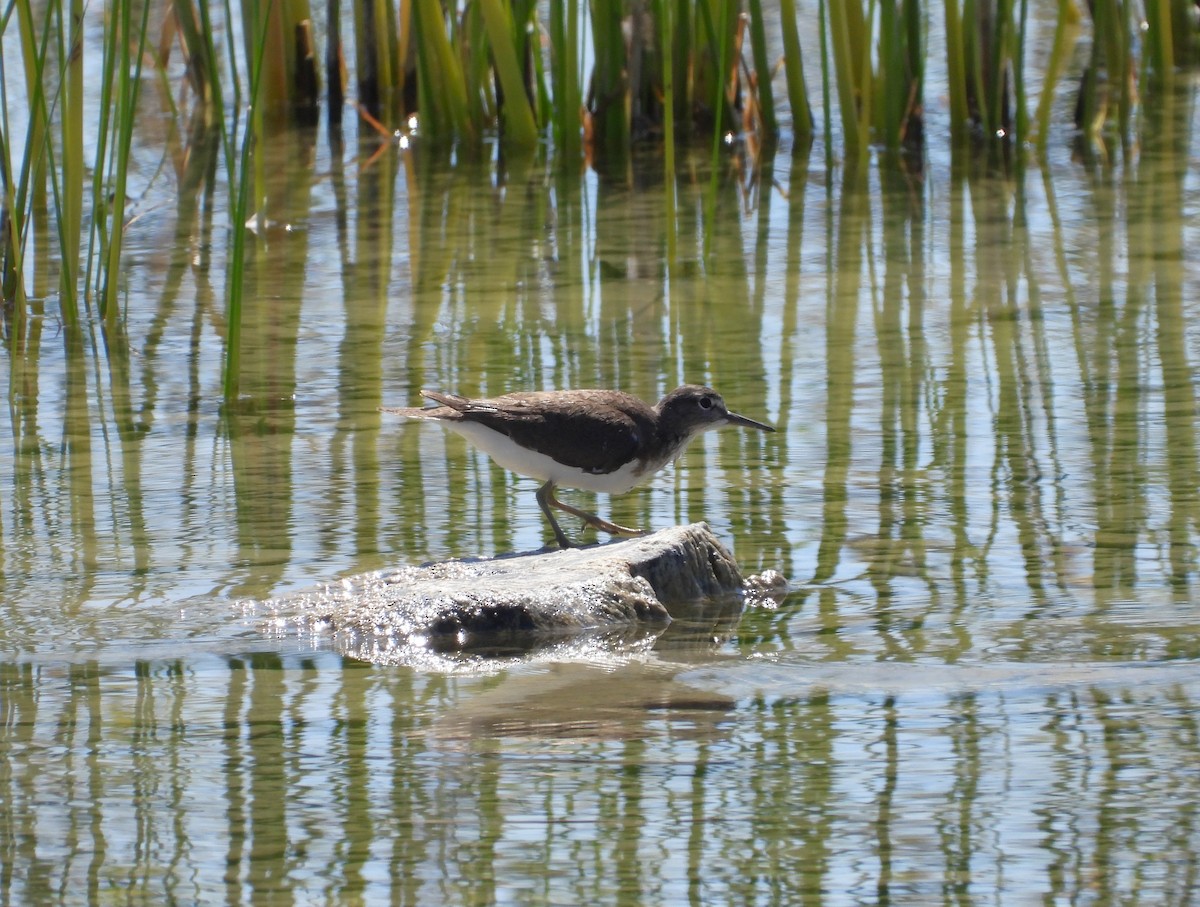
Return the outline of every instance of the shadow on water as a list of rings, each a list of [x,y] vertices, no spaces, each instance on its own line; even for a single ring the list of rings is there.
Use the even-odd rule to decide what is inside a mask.
[[[248,900],[269,895],[423,903],[821,900],[982,900],[994,892],[1182,904],[1196,888],[1197,622],[1196,304],[1189,101],[1112,159],[984,163],[966,153],[910,171],[885,158],[832,178],[803,153],[709,178],[707,154],[681,157],[671,197],[653,169],[562,175],[544,160],[448,163],[429,151],[322,142],[315,131],[265,147],[266,207],[247,262],[240,400],[223,408],[225,203],[211,138],[200,132],[172,152],[176,182],[128,228],[125,318],[68,331],[36,312],[4,346],[12,456],[0,463],[0,682],[3,690],[0,900],[140,898]],[[748,572],[781,569],[798,590],[778,608],[751,608],[737,622],[458,671],[364,664],[332,652],[327,641],[271,632],[230,605],[389,565],[539,547],[546,531],[528,483],[434,429],[381,422],[376,406],[415,403],[421,386],[481,395],[520,388],[616,385],[651,399],[684,380],[713,383],[737,411],[776,423],[778,433],[713,433],[645,488],[595,505],[619,522],[656,527],[707,518]]]

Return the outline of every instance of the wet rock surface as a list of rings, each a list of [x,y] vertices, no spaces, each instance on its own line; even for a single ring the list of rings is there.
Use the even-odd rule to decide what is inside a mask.
[[[418,646],[430,651],[516,654],[558,644],[567,636],[631,639],[635,645],[656,634],[674,618],[693,616],[696,603],[725,601],[722,611],[739,610],[748,586],[731,554],[704,523],[668,528],[647,536],[577,549],[542,551],[485,559],[451,561],[366,574],[311,592],[268,602],[274,613],[333,632],[337,649],[355,657],[378,662],[396,661],[398,650]]]

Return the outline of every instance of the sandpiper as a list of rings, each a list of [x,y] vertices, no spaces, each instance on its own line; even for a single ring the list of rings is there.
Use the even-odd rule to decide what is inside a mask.
[[[380,408],[384,412],[408,418],[434,421],[466,438],[505,469],[543,482],[536,496],[561,548],[573,547],[551,510],[551,506],[580,518],[585,524],[613,535],[641,535],[644,531],[624,527],[558,500],[553,493],[560,486],[610,494],[624,493],[679,457],[693,437],[712,429],[735,425],[774,432],[773,427],[729,411],[722,397],[710,387],[685,384],[668,393],[655,407],[619,390],[592,389],[515,393],[480,400],[423,389],[420,394],[438,405],[430,407]]]

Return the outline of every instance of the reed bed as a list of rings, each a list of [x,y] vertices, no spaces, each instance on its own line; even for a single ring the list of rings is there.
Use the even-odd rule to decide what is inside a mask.
[[[335,0],[314,11],[306,0],[113,2],[103,10],[103,40],[96,47],[82,40],[85,17],[98,15],[80,0],[13,0],[0,14],[0,168],[0,280],[5,338],[20,338],[25,318],[57,287],[60,317],[69,330],[91,316],[108,325],[120,318],[122,254],[130,157],[138,129],[141,96],[155,80],[178,115],[184,107],[220,134],[230,193],[231,258],[227,302],[232,364],[226,395],[237,396],[236,342],[246,221],[262,208],[264,174],[254,148],[286,127],[313,125],[324,109],[331,128],[340,122],[347,93],[364,119],[384,133],[473,154],[496,142],[509,155],[552,154],[556,166],[569,174],[585,163],[608,170],[626,168],[635,148],[659,149],[665,162],[667,206],[672,206],[677,142],[707,143],[718,180],[726,147],[746,148],[753,157],[784,139],[797,151],[822,138],[828,163],[857,161],[876,147],[917,157],[929,141],[1046,153],[1055,96],[1076,96],[1074,129],[1085,144],[1127,143],[1175,93],[1180,71],[1197,61],[1196,11],[1189,0],[1095,0],[1084,14],[1076,0],[1038,6],[1057,21],[1046,68],[1030,77],[1025,63],[1030,32],[1030,0],[775,0],[550,0],[542,6],[532,0],[363,0],[345,9]],[[945,38],[947,111],[930,128],[924,88],[931,30]],[[99,56],[101,84],[89,93],[83,83],[84,59]],[[1091,48],[1082,72],[1071,70],[1072,51],[1080,40]],[[85,123],[96,139],[84,153]],[[353,34],[353,48],[343,47],[342,33]]]

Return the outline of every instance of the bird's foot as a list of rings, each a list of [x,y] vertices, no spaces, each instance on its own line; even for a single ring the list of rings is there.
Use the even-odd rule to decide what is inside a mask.
[[[583,547],[568,538],[562,530],[554,516],[551,507],[579,518],[584,526],[588,526],[611,535],[626,536],[639,536],[646,535],[647,531],[618,525],[599,516],[561,501],[554,494],[554,484],[548,480],[537,492],[537,501],[551,525],[560,548]]]
[[[611,535],[637,537],[649,534],[648,530],[622,526],[602,518],[594,514],[581,514],[580,517],[583,521],[583,525],[588,526]]]

